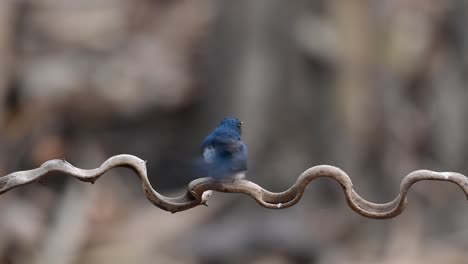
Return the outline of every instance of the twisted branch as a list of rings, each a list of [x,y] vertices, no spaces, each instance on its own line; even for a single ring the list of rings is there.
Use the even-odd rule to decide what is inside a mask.
[[[14,188],[37,181],[49,173],[56,172],[70,175],[82,181],[94,183],[99,177],[111,169],[117,167],[126,167],[132,169],[140,179],[147,198],[152,203],[159,208],[173,213],[185,210],[201,205],[205,205],[213,191],[231,193],[243,193],[249,195],[263,207],[275,209],[283,209],[294,205],[300,200],[308,184],[317,178],[326,177],[336,180],[342,187],[349,207],[359,214],[368,218],[383,219],[396,217],[403,212],[407,203],[407,194],[411,186],[418,181],[426,180],[447,181],[457,184],[464,191],[468,199],[468,177],[458,173],[450,172],[437,172],[426,170],[418,170],[407,175],[401,182],[399,195],[392,201],[385,204],[377,204],[369,202],[358,195],[353,189],[352,181],[348,175],[339,168],[327,165],[321,165],[310,168],[303,172],[288,190],[277,193],[271,192],[248,180],[243,179],[223,182],[216,181],[211,178],[202,178],[194,180],[189,184],[187,192],[182,196],[173,198],[164,196],[155,191],[148,180],[146,166],[146,162],[135,156],[123,154],[114,156],[105,161],[99,168],[88,170],[78,168],[63,160],[49,160],[36,169],[16,172],[0,177],[0,195]]]

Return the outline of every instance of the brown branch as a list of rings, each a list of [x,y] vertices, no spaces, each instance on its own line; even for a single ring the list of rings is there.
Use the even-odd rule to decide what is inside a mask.
[[[133,170],[142,182],[142,186],[149,201],[159,208],[173,213],[189,209],[206,203],[213,191],[232,193],[243,193],[249,195],[264,207],[274,209],[283,209],[294,205],[300,200],[308,184],[315,179],[322,177],[327,177],[336,180],[342,187],[348,204],[351,209],[365,217],[379,219],[393,218],[402,213],[407,203],[407,194],[411,186],[418,181],[426,180],[447,181],[457,184],[464,191],[468,199],[468,177],[458,173],[450,172],[437,172],[426,170],[418,170],[407,175],[402,181],[399,194],[393,201],[385,204],[377,204],[369,202],[358,195],[353,189],[352,181],[348,175],[339,168],[327,165],[321,165],[310,168],[303,172],[289,189],[283,192],[276,193],[268,191],[248,180],[242,179],[227,182],[221,182],[208,178],[200,178],[191,182],[185,195],[174,198],[164,196],[155,191],[148,180],[146,168],[146,162],[135,156],[125,154],[114,156],[105,161],[99,168],[88,170],[77,168],[64,160],[50,160],[36,169],[11,173],[0,178],[0,195],[14,188],[33,182],[38,181],[47,174],[54,172],[59,172],[70,175],[82,181],[93,183],[102,175],[111,169],[117,167],[127,167]]]

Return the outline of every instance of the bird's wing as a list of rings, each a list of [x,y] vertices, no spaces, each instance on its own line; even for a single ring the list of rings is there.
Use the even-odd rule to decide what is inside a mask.
[[[231,172],[235,171],[237,172],[239,171],[243,171],[247,170],[247,148],[244,143],[240,140],[232,137],[225,137],[221,136],[216,138],[213,142],[213,146],[217,152],[221,157],[218,162],[225,163],[222,165],[228,168]]]
[[[243,142],[238,137],[227,134],[212,133],[204,139],[201,146],[203,157],[205,163],[202,167],[211,177],[220,178],[237,172],[246,171],[247,169],[247,148]]]
[[[232,155],[236,154],[244,152],[243,151],[244,145],[241,140],[232,137],[224,136],[215,136],[212,141],[210,145],[217,150],[220,154],[225,155]]]

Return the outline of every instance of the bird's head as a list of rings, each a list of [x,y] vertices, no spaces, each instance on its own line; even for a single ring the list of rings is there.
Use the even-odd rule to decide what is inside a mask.
[[[241,134],[241,129],[243,122],[238,119],[234,117],[227,117],[223,119],[222,119],[218,126],[220,127],[224,127],[235,130],[236,131],[240,134]]]

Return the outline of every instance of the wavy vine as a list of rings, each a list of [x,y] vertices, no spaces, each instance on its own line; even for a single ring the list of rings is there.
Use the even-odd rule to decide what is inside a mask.
[[[351,179],[344,171],[334,166],[322,165],[312,167],[304,171],[293,185],[285,191],[277,193],[266,190],[260,186],[246,179],[240,179],[228,181],[217,181],[211,178],[201,178],[190,182],[187,192],[179,197],[167,197],[155,191],[148,179],[145,161],[133,155],[124,154],[114,156],[106,160],[99,168],[87,170],[78,168],[63,160],[49,160],[36,169],[14,172],[0,178],[0,195],[14,188],[40,180],[46,175],[54,172],[58,172],[72,176],[82,181],[94,183],[98,178],[113,168],[120,167],[126,167],[132,169],[140,180],[147,199],[153,204],[163,210],[173,213],[186,210],[201,205],[207,205],[207,202],[213,191],[229,193],[241,193],[251,196],[259,204],[264,207],[274,209],[281,209],[293,206],[300,200],[308,184],[315,179],[322,177],[332,178],[340,184],[344,192],[349,207],[360,215],[370,218],[379,219],[386,219],[396,217],[404,211],[407,203],[407,194],[412,185],[419,181],[430,180],[451,182],[461,187],[468,199],[468,177],[462,174],[453,172],[438,172],[426,170],[418,170],[410,173],[402,180],[399,193],[393,201],[383,204],[371,203],[360,196],[354,191]]]

